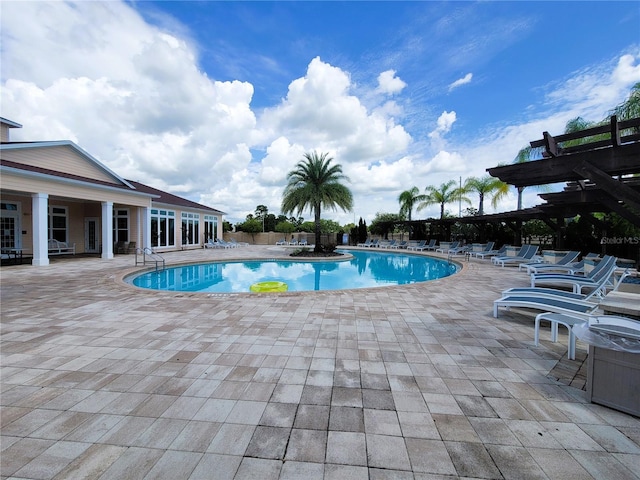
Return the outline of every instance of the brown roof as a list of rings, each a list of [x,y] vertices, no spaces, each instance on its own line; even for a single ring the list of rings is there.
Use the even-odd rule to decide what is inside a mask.
[[[154,188],[138,182],[130,180],[125,180],[134,186],[139,191],[159,196],[160,198],[153,199],[156,202],[183,207],[184,207],[202,210],[206,210],[218,214],[223,214],[225,213],[216,209],[203,205],[164,191],[160,190]]]
[[[225,213],[215,209],[163,191],[154,188],[135,181],[125,180],[135,188],[133,189],[124,184],[105,181],[90,178],[40,167],[28,165],[3,159],[0,159],[1,166],[50,176],[74,180],[97,185],[101,185],[131,191],[135,191],[156,196],[153,201],[170,205],[208,211],[217,214],[223,214]]]

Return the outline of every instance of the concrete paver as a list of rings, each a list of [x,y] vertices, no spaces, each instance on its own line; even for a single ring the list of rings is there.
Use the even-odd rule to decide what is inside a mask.
[[[640,478],[640,419],[585,401],[584,380],[585,345],[578,343],[577,362],[566,359],[566,338],[533,346],[533,316],[514,309],[492,318],[492,303],[504,289],[529,284],[525,274],[476,261],[462,262],[463,268],[456,276],[421,284],[360,290],[275,294],[210,294],[143,291],[121,282],[124,275],[136,270],[131,254],[105,261],[97,258],[55,258],[48,267],[14,266],[2,267],[0,288],[2,336],[0,342],[0,474],[3,478],[188,479],[314,479],[541,478]],[[286,257],[288,250],[268,245],[224,250],[196,250],[163,254],[169,264],[213,260]]]

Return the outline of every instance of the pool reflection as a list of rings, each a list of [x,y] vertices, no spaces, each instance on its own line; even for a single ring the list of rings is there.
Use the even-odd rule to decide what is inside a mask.
[[[407,284],[426,281],[447,276],[456,272],[456,266],[445,261],[424,256],[411,255],[400,253],[349,251],[354,257],[347,261],[311,262],[283,261],[258,261],[215,263],[180,266],[168,268],[162,272],[148,272],[127,281],[142,288],[173,291],[204,292],[248,292],[251,285],[257,282],[270,281],[279,281],[287,283],[289,291],[336,290]]]

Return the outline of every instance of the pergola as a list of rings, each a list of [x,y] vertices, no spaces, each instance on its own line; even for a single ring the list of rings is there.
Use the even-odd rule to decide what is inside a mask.
[[[519,189],[527,187],[562,183],[566,184],[563,191],[538,195],[546,202],[531,208],[487,215],[456,218],[415,220],[404,225],[431,224],[449,227],[456,222],[468,224],[504,223],[516,232],[516,242],[521,241],[520,227],[524,221],[535,219],[543,221],[558,233],[558,246],[562,248],[562,237],[560,233],[566,219],[579,215],[599,227],[606,228],[593,214],[597,212],[606,213],[614,212],[640,228],[640,117],[618,122],[617,116],[612,116],[609,124],[557,136],[544,132],[542,139],[530,142],[531,148],[543,148],[542,159],[527,162],[489,168],[489,174]]]
[[[518,188],[568,182],[563,192],[539,195],[547,202],[538,207],[549,220],[599,212],[615,212],[640,228],[640,186],[638,177],[633,176],[640,174],[640,118],[618,122],[616,116],[612,116],[609,124],[555,137],[544,131],[542,139],[530,143],[532,148],[543,148],[543,158],[539,160],[491,168],[486,170],[493,176]]]

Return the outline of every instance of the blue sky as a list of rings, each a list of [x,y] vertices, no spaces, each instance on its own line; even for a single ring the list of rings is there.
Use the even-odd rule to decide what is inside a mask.
[[[486,168],[512,161],[521,147],[542,136],[542,131],[561,134],[568,119],[578,116],[598,121],[627,97],[633,84],[640,81],[640,3],[636,2],[152,2],[2,2],[2,72],[1,115],[25,126],[12,134],[14,140],[72,140],[121,175],[226,211],[231,222],[241,221],[261,203],[277,215],[287,174],[308,150],[329,151],[350,178],[355,200],[355,212],[326,212],[326,217],[345,223],[364,217],[369,222],[377,212],[398,212],[397,197],[403,190],[484,175]],[[525,206],[541,203],[534,189],[526,189]],[[515,192],[496,209],[501,212],[515,208]],[[438,215],[438,206],[414,213],[414,219]]]

